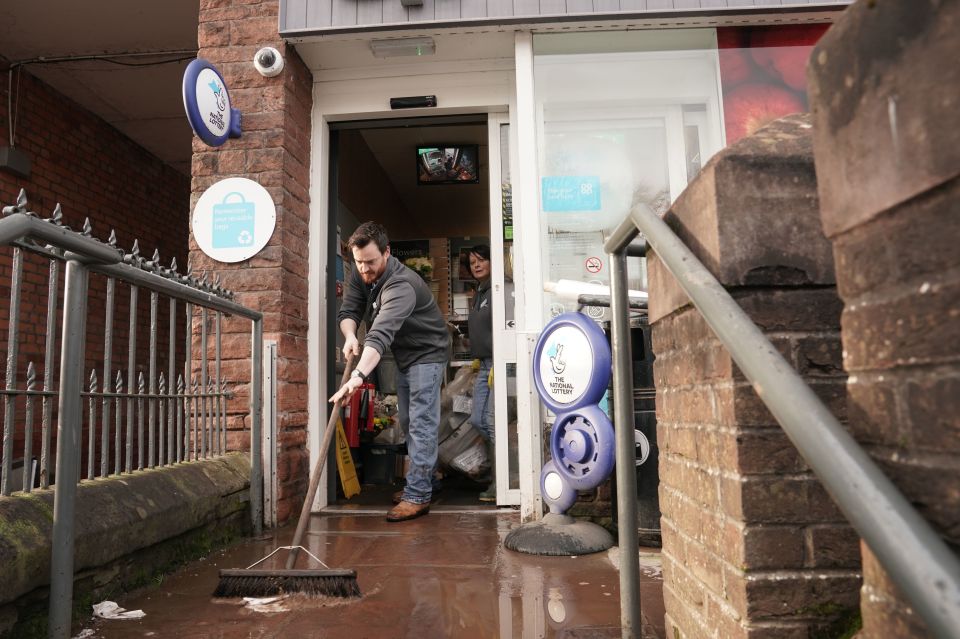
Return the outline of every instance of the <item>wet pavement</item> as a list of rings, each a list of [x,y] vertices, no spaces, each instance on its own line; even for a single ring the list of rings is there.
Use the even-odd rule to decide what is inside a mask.
[[[128,610],[142,609],[146,616],[139,620],[90,620],[84,624],[85,636],[107,639],[158,637],[213,639],[290,637],[363,639],[413,637],[420,639],[459,637],[469,638],[620,637],[618,549],[579,557],[549,557],[518,554],[502,547],[503,537],[520,522],[516,511],[435,506],[429,515],[407,522],[388,524],[382,516],[386,509],[344,510],[312,516],[305,546],[332,568],[355,568],[363,596],[355,601],[294,595],[260,607],[247,606],[242,599],[213,599],[220,568],[243,568],[290,541],[294,527],[287,527],[256,540],[249,540],[186,566],[153,589],[134,594],[118,602]],[[641,550],[641,598],[644,638],[663,638],[663,608],[659,553]],[[285,550],[258,567],[282,568]],[[308,567],[302,552],[298,568]]]

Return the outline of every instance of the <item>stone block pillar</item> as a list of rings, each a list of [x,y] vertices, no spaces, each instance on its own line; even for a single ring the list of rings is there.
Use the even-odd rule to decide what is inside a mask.
[[[861,578],[858,538],[680,287],[654,253],[649,260],[650,302],[660,455],[660,495],[667,636],[675,639],[804,638],[823,632],[832,637],[856,615]],[[771,124],[715,156],[672,207],[665,218],[838,417],[844,420],[845,398],[839,331],[841,306],[835,290],[832,253],[820,225],[809,121],[802,116],[791,116]]]
[[[955,550],[960,549],[960,125],[960,3],[923,0],[909,3],[858,2],[851,6],[823,38],[811,57],[809,72],[816,163],[824,231],[833,243],[838,289],[844,304],[842,319],[844,366],[847,372],[851,431],[891,479]],[[869,550],[863,546],[864,583],[861,601],[864,638],[929,637],[928,630]]]
[[[191,257],[194,274],[205,270],[210,278],[219,274],[225,287],[237,292],[237,302],[265,313],[264,338],[278,341],[277,465],[279,490],[276,519],[282,522],[299,508],[307,487],[307,298],[309,191],[309,158],[311,135],[312,75],[293,49],[278,37],[279,0],[201,0],[199,4],[198,56],[217,64],[229,86],[232,105],[242,111],[243,136],[212,149],[194,137],[192,171],[192,207],[207,186],[227,177],[245,177],[260,183],[272,196],[277,211],[276,228],[269,244],[252,259],[234,265],[215,262],[200,252],[191,240]],[[249,445],[248,393],[250,345],[248,321],[224,321],[224,374],[236,385],[237,397],[231,408],[230,449],[242,449]],[[284,56],[285,66],[280,75],[267,79],[254,70],[253,55],[263,46],[275,46]],[[199,327],[195,324],[195,352],[198,347]]]

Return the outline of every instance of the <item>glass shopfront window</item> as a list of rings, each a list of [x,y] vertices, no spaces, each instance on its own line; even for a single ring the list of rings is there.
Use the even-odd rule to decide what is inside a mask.
[[[774,27],[543,34],[534,36],[534,73],[539,159],[540,212],[546,281],[607,285],[610,279],[602,242],[634,206],[646,206],[662,215],[715,152],[780,116],[806,110],[804,65],[826,25]],[[574,286],[563,284],[545,297],[546,318],[577,308]],[[630,289],[646,289],[644,260],[630,258]],[[608,319],[609,310],[589,308],[588,313],[597,319]]]

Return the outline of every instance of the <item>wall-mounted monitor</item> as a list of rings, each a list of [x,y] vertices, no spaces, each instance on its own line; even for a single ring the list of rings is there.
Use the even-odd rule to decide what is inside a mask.
[[[417,180],[419,185],[452,184],[473,184],[478,183],[480,178],[479,155],[479,147],[475,144],[438,144],[417,146]]]

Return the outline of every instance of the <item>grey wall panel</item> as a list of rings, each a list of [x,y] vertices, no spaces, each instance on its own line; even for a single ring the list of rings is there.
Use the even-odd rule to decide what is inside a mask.
[[[307,14],[308,0],[288,0],[280,4],[280,17],[279,22],[281,31],[302,29],[306,27],[307,23]]]
[[[382,0],[356,0],[356,24],[380,24],[384,22],[383,16],[385,4]]]
[[[566,6],[566,0],[540,0],[538,9],[540,15],[551,15],[568,13]]]
[[[590,13],[594,11],[593,0],[566,0],[566,13]]]
[[[306,28],[310,29],[319,28],[330,27],[332,23],[332,4],[333,0],[307,0],[307,23]]]
[[[332,0],[332,16],[331,20],[332,26],[336,26],[340,27],[357,25],[357,0]]]
[[[445,21],[461,19],[461,0],[435,0],[435,19]],[[463,3],[479,5],[486,4],[481,0],[462,0]]]
[[[384,23],[402,23],[409,21],[408,9],[401,4],[399,0],[393,1],[387,0],[382,2],[383,6],[382,17]]]
[[[423,0],[423,4],[420,6],[412,6],[408,8],[409,22],[416,22],[433,21],[435,14],[435,0]]]
[[[514,8],[513,5],[513,0],[487,0],[486,5],[486,13],[488,17],[508,17],[513,15]]]
[[[593,10],[599,12],[617,11],[621,10],[621,3],[617,0],[593,0]]]
[[[540,4],[539,0],[514,0],[513,5],[513,16],[536,16],[540,14]]]
[[[449,25],[460,20],[495,20],[499,18],[559,18],[572,14],[607,13],[620,14],[645,11],[656,12],[750,8],[810,8],[817,5],[826,7],[850,4],[853,0],[423,0],[423,5],[407,8],[402,6],[400,0],[280,0],[280,31],[285,34],[315,31],[320,32],[330,29],[359,29],[387,24],[414,24],[426,22],[437,22]]]
[[[461,0],[461,17],[465,19],[474,18],[482,18],[487,17],[490,13],[489,3],[483,0]]]

